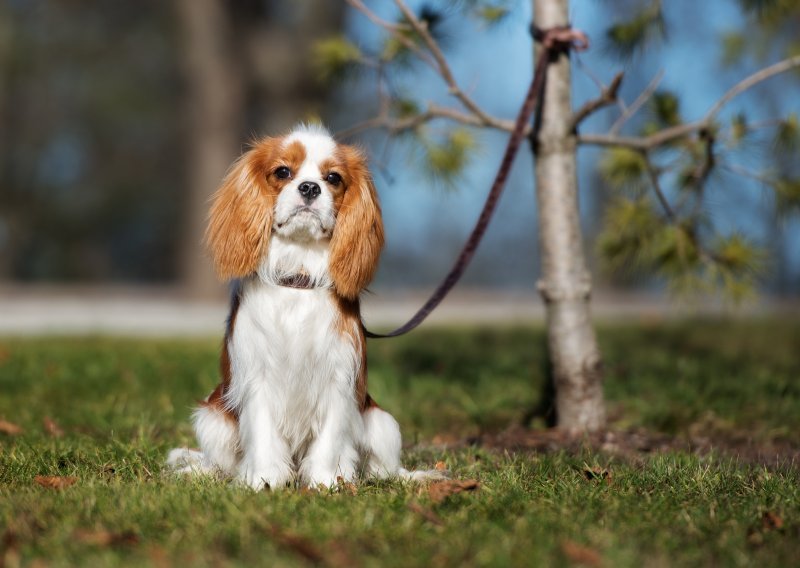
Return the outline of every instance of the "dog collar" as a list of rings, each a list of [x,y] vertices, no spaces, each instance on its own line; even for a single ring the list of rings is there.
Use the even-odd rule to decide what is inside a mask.
[[[314,288],[311,278],[308,274],[299,273],[291,275],[283,276],[277,282],[279,286],[280,286],[298,289],[310,289]]]

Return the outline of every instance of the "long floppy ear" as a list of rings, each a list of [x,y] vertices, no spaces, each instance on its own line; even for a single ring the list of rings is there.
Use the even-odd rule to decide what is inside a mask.
[[[223,279],[228,279],[244,277],[256,271],[267,250],[276,195],[265,179],[263,170],[259,165],[263,159],[268,144],[263,143],[239,158],[230,169],[213,198],[206,235],[206,241],[213,258],[217,273]]]
[[[377,268],[378,260],[384,241],[384,232],[380,208],[375,187],[363,156],[356,150],[350,147],[345,147],[341,150],[345,155],[349,177],[349,183],[340,205],[330,245],[329,270],[337,293],[347,299],[355,299],[371,280]]]

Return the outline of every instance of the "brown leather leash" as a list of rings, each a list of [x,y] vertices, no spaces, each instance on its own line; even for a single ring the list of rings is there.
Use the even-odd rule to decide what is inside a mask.
[[[530,122],[534,110],[543,99],[547,65],[561,53],[567,53],[570,49],[583,50],[588,49],[588,39],[584,33],[569,26],[560,26],[543,30],[532,25],[532,34],[535,40],[542,44],[543,48],[537,60],[534,76],[517,118],[495,178],[477,222],[453,266],[442,282],[426,302],[407,323],[392,331],[385,334],[374,333],[364,328],[365,335],[370,338],[385,338],[396,337],[407,333],[419,326],[441,302],[460,279],[471,261],[478,246],[484,235],[504,188],[514,160],[524,137],[526,125]]]

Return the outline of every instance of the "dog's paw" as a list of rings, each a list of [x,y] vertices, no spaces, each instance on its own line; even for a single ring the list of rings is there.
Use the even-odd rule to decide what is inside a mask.
[[[237,482],[258,491],[268,487],[271,490],[278,490],[285,489],[293,480],[293,472],[287,467],[276,466],[256,467],[251,464],[243,463],[240,467],[236,479]]]

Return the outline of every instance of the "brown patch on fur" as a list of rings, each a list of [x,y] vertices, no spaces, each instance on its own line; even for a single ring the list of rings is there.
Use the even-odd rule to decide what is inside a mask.
[[[361,320],[359,299],[349,300],[333,294],[333,298],[336,302],[340,316],[337,322],[337,330],[341,335],[349,337],[355,347],[360,361],[357,375],[355,379],[354,391],[355,399],[360,411],[365,411],[369,406],[368,402],[369,396],[367,392],[367,380],[368,376],[367,363],[366,340]]]
[[[337,152],[337,158],[344,166],[342,170],[344,190],[341,200],[337,202],[337,218],[330,245],[329,269],[337,294],[346,299],[354,300],[371,280],[377,268],[378,260],[384,241],[384,233],[380,209],[375,188],[364,157],[361,152],[353,147],[340,145]]]
[[[301,143],[295,142],[282,149],[282,139],[266,138],[258,141],[234,163],[220,187],[213,197],[206,237],[219,276],[224,279],[239,278],[253,273],[266,253],[272,228],[273,211],[277,197],[282,189],[291,179],[281,180],[274,173],[279,166],[287,166],[294,174],[305,159],[305,149]]]
[[[362,413],[375,408],[381,408],[368,393],[367,393],[363,408],[361,409]]]
[[[238,423],[238,415],[227,406],[225,399],[231,380],[231,364],[229,350],[229,342],[233,333],[241,299],[240,292],[237,287],[232,294],[231,305],[228,317],[225,335],[221,352],[220,365],[220,372],[221,382],[209,396],[207,400],[200,403],[201,406],[213,408],[224,415],[227,419]]]

